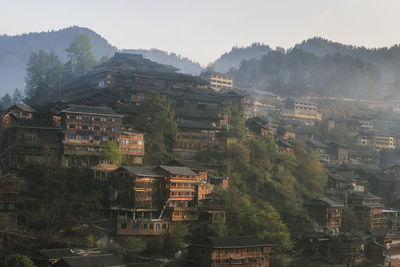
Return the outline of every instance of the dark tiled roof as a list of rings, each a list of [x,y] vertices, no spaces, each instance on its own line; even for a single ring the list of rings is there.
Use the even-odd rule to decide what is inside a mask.
[[[339,207],[343,207],[343,204],[337,203],[331,199],[326,197],[322,197],[314,199],[313,199],[306,202],[305,205],[310,206],[318,206]]]
[[[367,192],[353,192],[350,196],[349,198],[352,199],[373,199],[379,200],[383,199],[379,197]]]
[[[93,114],[102,115],[113,116],[117,116],[122,117],[122,116],[117,114],[112,108],[108,107],[92,106],[78,105],[74,105],[70,104],[68,108],[60,112],[65,113],[74,113]]]
[[[180,120],[178,120],[176,121],[178,128],[201,129],[206,130],[215,130],[218,129],[211,124],[212,123],[198,121]]]
[[[319,141],[311,141],[307,142],[309,145],[313,147],[325,148],[329,147],[323,142]]]
[[[165,171],[169,173],[169,174],[176,175],[194,176],[197,174],[188,168],[187,167],[173,166],[160,165],[159,168],[160,168]]]
[[[75,255],[72,250],[68,248],[63,248],[65,249],[57,249],[39,250],[37,254],[31,258],[36,258],[36,256],[42,256],[47,259],[59,259],[63,257],[70,257],[75,256]]]
[[[155,169],[147,167],[138,167],[122,166],[121,168],[127,171],[131,174],[135,176],[154,177],[162,177],[164,176],[155,170]]]
[[[286,101],[290,101],[290,100],[300,103],[308,104],[317,105],[316,103],[310,100],[305,98],[294,97],[290,97],[286,99]]]
[[[192,246],[196,246],[216,248],[235,248],[258,247],[269,247],[273,246],[272,244],[265,242],[265,241],[254,236],[234,236],[232,237],[209,237],[208,236],[207,241],[200,243],[196,244],[192,244]]]
[[[53,124],[52,120],[38,119],[29,119],[15,118],[16,123],[11,127],[21,128],[25,128],[44,129],[59,129],[61,128],[54,125]]]
[[[105,254],[101,255],[80,256],[76,257],[63,257],[60,262],[66,264],[62,266],[77,267],[110,267],[125,266],[120,262],[111,254]]]
[[[208,169],[200,163],[196,161],[192,160],[175,160],[168,164],[170,165],[186,167],[192,170],[205,171]]]
[[[204,118],[208,119],[217,120],[219,119],[218,113],[215,111],[208,111],[194,110],[190,110],[179,108],[174,110],[176,115],[180,116],[178,117],[191,118]]]

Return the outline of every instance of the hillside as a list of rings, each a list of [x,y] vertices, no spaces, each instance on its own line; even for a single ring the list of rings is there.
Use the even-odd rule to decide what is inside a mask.
[[[233,47],[231,51],[224,54],[214,62],[215,69],[219,72],[226,73],[232,68],[238,68],[242,60],[258,59],[272,51],[270,47],[266,45],[258,43],[254,43],[247,47]]]
[[[8,36],[6,35],[0,36],[0,93],[1,95],[16,88],[24,88],[25,84],[24,80],[25,72],[25,65],[29,57],[31,52],[36,52],[41,49],[47,51],[54,51],[60,58],[63,62],[67,61],[67,54],[65,51],[74,37],[79,34],[88,34],[92,42],[94,55],[99,58],[105,55],[113,55],[117,50],[117,48],[111,45],[102,36],[87,28],[83,28],[74,26],[57,31],[23,34],[24,35]]]
[[[299,49],[294,49],[287,53],[273,51],[260,59],[255,59],[243,61],[239,69],[229,72],[233,75],[237,86],[271,91],[280,95],[293,96],[338,96],[375,99],[382,97],[382,80],[380,71],[377,67],[360,59],[346,55],[336,54],[319,57],[312,53],[305,52]]]
[[[347,45],[336,42],[334,42],[318,37],[314,37],[294,46],[295,49],[300,49],[307,52],[313,53],[320,57],[337,53],[344,55],[349,55],[375,65],[380,71],[382,76],[384,89],[385,89],[386,93],[391,93],[395,89],[399,89],[400,65],[400,45],[395,45],[391,47],[374,48],[372,49],[360,46]]]

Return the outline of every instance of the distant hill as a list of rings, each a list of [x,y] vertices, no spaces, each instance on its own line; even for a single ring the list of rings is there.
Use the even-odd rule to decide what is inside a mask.
[[[388,93],[394,89],[399,89],[400,69],[400,45],[395,45],[391,47],[373,48],[372,49],[360,46],[347,45],[336,42],[334,42],[318,37],[314,37],[294,46],[294,48],[303,50],[304,51],[312,53],[320,57],[337,53],[344,55],[349,55],[375,65],[380,71],[382,76],[384,88]]]
[[[242,60],[258,59],[272,51],[272,49],[267,45],[262,44],[258,43],[254,43],[247,47],[233,47],[231,51],[224,54],[214,62],[214,64],[216,71],[224,73],[228,72],[232,68],[238,68]]]
[[[63,62],[67,62],[67,54],[65,50],[69,45],[75,36],[79,34],[86,34],[90,37],[93,47],[93,52],[98,60],[104,55],[113,56],[119,49],[112,45],[104,38],[95,32],[87,28],[74,26],[60,30],[36,33],[32,33],[13,36],[4,35],[0,35],[0,97],[7,92],[12,92],[15,88],[24,89],[25,85],[24,76],[25,78],[25,65],[29,58],[31,52],[36,52],[41,49],[47,51],[54,51],[60,58]],[[193,74],[198,74],[203,70],[199,63],[193,62],[188,59],[172,53],[168,53],[154,49],[150,50],[124,50],[125,52],[142,54],[144,57],[162,64],[172,65],[178,68],[183,72]]]
[[[67,62],[67,54],[65,50],[69,45],[75,36],[79,34],[87,34],[91,39],[93,47],[93,51],[97,59],[105,55],[113,55],[118,49],[110,44],[101,36],[90,29],[75,26],[56,31],[52,31],[36,33],[32,33],[13,36],[4,35],[0,36],[0,95],[11,91],[16,88],[24,89],[25,85],[24,76],[25,78],[25,66],[31,52],[36,52],[41,49],[47,51],[54,51],[60,58],[63,62]]]

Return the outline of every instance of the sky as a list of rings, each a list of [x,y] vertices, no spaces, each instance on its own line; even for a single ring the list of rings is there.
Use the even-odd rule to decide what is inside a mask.
[[[344,43],[369,47],[391,46],[400,42],[400,15],[400,0],[394,0],[270,0],[116,0],[0,0],[0,34],[11,35],[60,29],[75,25],[92,29],[101,35],[113,45],[121,49],[155,48],[179,54],[206,65],[235,46],[247,46],[254,42],[265,43],[274,48],[277,46],[289,48],[305,39],[317,36]]]

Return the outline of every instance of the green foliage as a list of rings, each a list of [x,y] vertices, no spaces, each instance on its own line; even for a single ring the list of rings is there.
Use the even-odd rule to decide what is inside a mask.
[[[106,161],[118,166],[122,164],[124,158],[123,155],[118,148],[118,147],[115,142],[111,141],[110,142],[109,141],[101,152],[101,158]]]
[[[69,46],[66,50],[70,59],[72,69],[72,73],[76,78],[82,75],[97,64],[97,61],[93,53],[91,40],[87,34],[78,34],[73,40]]]
[[[26,68],[27,73],[25,78],[26,84],[25,92],[29,103],[34,104],[41,104],[52,101],[59,96],[59,90],[65,70],[64,66],[57,56],[53,52],[47,53],[41,50],[36,53],[32,53],[27,63]]]
[[[131,120],[136,124],[137,128],[145,133],[145,147],[146,151],[144,159],[144,163],[155,165],[165,163],[170,157],[177,133],[177,126],[175,120],[175,115],[168,100],[164,99],[161,95],[155,92],[151,92],[146,95],[137,112],[137,116],[131,116]]]
[[[207,236],[226,236],[228,235],[228,231],[227,226],[224,221],[223,217],[220,216],[215,218],[214,219],[213,223],[208,223],[206,233],[207,231]]]
[[[166,250],[171,253],[173,253],[182,248],[185,240],[188,236],[189,234],[189,230],[187,226],[185,224],[181,223],[175,223],[174,226],[173,230],[168,234],[167,245]]]
[[[360,226],[356,215],[354,211],[351,207],[344,207],[343,209],[342,218],[341,231],[344,232],[348,232],[352,230],[359,229],[360,229]]]
[[[11,97],[7,92],[0,100],[0,110],[5,110],[13,105],[13,102]]]
[[[110,58],[110,56],[106,55],[104,57],[103,55],[100,59],[98,63],[101,64],[108,61]]]
[[[23,200],[18,211],[18,224],[37,238],[36,243],[48,246],[56,242],[70,242],[73,237],[72,229],[83,224],[87,224],[96,220],[99,218],[96,210],[100,208],[102,204],[103,193],[96,189],[95,183],[87,170],[79,168],[56,168],[52,169],[41,166],[41,167],[34,168],[22,171],[20,176],[30,178],[25,180],[27,187]],[[84,237],[78,236],[79,241]]]
[[[16,88],[13,93],[13,97],[12,98],[13,104],[18,104],[22,103],[23,97],[23,95],[21,91],[17,88]]]
[[[225,194],[228,230],[231,235],[255,235],[271,243],[276,245],[272,258],[272,266],[284,265],[285,260],[292,246],[289,233],[286,225],[282,221],[279,213],[275,210],[271,204],[266,201],[257,200],[246,194],[237,194],[232,192]]]
[[[243,113],[243,110],[236,106],[231,106],[229,112],[229,136],[237,138],[238,140],[242,140],[246,133],[245,130],[246,129],[245,125],[245,121]]]
[[[103,247],[101,247],[101,252],[105,254],[112,254],[119,260],[123,262],[124,262],[127,252],[125,248],[117,244],[108,244],[107,246]]]
[[[6,267],[35,267],[35,265],[33,263],[27,256],[18,254],[12,254],[7,260]]]
[[[230,188],[226,195],[227,227],[229,234],[240,235],[248,235],[255,234],[277,245],[274,249],[272,258],[275,266],[284,265],[289,252],[293,246],[302,241],[308,231],[312,231],[310,222],[303,207],[303,201],[322,195],[327,180],[327,176],[323,167],[314,153],[301,147],[294,147],[293,153],[279,155],[276,145],[272,138],[263,138],[247,135],[240,141],[231,143],[226,151],[220,158],[221,169],[222,175],[229,177]]]

